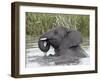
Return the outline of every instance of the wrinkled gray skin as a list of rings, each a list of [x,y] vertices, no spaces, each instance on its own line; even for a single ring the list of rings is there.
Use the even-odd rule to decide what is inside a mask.
[[[81,47],[80,46],[81,42],[82,44],[82,37],[80,32],[75,30],[68,29],[63,27],[57,27],[43,34],[40,38],[38,42],[38,45],[41,51],[45,52],[49,52],[48,51],[50,48],[51,45],[54,49],[55,53],[56,54],[51,56],[57,56],[66,55],[68,57],[80,57],[78,58],[82,57],[86,57],[86,55],[81,51],[83,51]],[[44,44],[44,43],[46,43],[45,47]]]

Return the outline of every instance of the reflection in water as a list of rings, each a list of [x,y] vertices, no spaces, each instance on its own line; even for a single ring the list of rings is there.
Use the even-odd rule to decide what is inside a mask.
[[[71,57],[70,59],[64,56],[59,57],[49,56],[45,56],[46,53],[44,53],[41,51],[40,50],[38,47],[37,42],[38,38],[34,38],[36,39],[29,37],[27,38],[26,39],[26,67],[32,67],[47,66],[62,65],[84,65],[82,64],[86,65],[90,64],[90,63],[89,59],[90,61],[89,56],[89,47],[88,46],[84,46],[83,48],[86,53],[87,55],[88,53],[88,57],[84,58],[80,58],[79,60],[79,58],[75,58]],[[53,48],[50,48],[49,52],[46,54],[52,54],[53,53],[54,55],[54,51]]]

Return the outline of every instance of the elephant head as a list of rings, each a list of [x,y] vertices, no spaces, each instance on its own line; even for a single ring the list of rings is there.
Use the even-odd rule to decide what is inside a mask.
[[[51,45],[54,49],[58,50],[63,48],[64,49],[70,48],[75,46],[79,46],[82,42],[82,37],[80,32],[75,30],[73,30],[63,27],[57,27],[53,29],[52,29],[49,31],[45,33],[39,38],[38,45],[41,51],[45,52],[49,52],[48,51]]]

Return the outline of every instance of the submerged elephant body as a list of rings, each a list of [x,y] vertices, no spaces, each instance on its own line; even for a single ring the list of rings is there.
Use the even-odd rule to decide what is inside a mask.
[[[82,51],[82,47],[81,49],[80,45],[82,42],[82,37],[80,32],[75,30],[73,30],[63,27],[57,27],[43,34],[40,38],[38,42],[38,45],[41,51],[45,52],[49,52],[48,51],[50,48],[51,45],[54,49],[55,53],[54,57],[55,56],[60,56],[75,57],[86,57],[86,56]]]

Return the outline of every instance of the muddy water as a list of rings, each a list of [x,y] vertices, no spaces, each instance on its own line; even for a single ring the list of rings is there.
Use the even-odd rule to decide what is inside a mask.
[[[55,54],[53,48],[51,47],[47,54],[42,52],[42,50],[41,52],[39,48],[38,47],[38,43],[37,45],[38,38],[29,37],[29,35],[26,39],[26,52],[25,50],[26,54],[25,52],[26,58],[25,57],[26,61],[26,67],[38,67],[43,66],[41,67],[45,66],[49,66],[62,65],[69,65],[67,66],[74,65],[84,65],[82,64],[86,65],[90,64],[90,63],[89,59],[90,61],[89,56],[89,46],[87,45],[82,46],[83,49],[88,56],[89,57],[79,59],[75,58],[76,59],[71,58],[69,61],[68,58],[59,57],[61,58],[57,57],[44,56],[46,55],[44,54],[48,55],[51,54]]]

